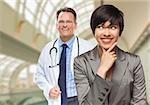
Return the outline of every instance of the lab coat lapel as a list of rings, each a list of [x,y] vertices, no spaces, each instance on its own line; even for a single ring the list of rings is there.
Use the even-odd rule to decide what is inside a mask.
[[[53,59],[54,61],[52,62],[56,65],[57,64],[59,64],[59,48],[58,39],[54,45],[54,48],[55,46],[57,50],[57,54],[56,52],[52,54]],[[53,68],[53,74],[51,75],[55,75],[52,77],[56,77],[52,79],[55,81],[55,85],[58,85],[58,81],[59,73],[59,66],[57,66]],[[56,63],[55,61],[56,58]],[[53,47],[53,46],[52,45],[52,47]]]
[[[77,55],[78,57],[78,46],[77,37],[76,37],[73,44],[71,58],[71,71],[74,76],[73,67],[74,59]],[[81,44],[81,43],[80,42],[80,44]],[[80,51],[80,50],[79,49],[79,51]]]

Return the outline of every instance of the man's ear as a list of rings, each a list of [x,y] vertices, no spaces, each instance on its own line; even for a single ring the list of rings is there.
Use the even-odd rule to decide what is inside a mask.
[[[77,29],[77,22],[75,22],[75,29]]]
[[[58,27],[58,22],[56,22],[56,29],[58,29],[59,25]]]

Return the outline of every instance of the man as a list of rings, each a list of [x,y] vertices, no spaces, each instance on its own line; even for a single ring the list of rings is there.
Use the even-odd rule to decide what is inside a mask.
[[[61,8],[63,9],[58,10],[56,16],[57,14],[57,21],[56,25],[57,29],[59,32],[60,37],[53,41],[48,43],[44,48],[41,53],[38,61],[38,65],[37,70],[35,74],[35,79],[34,77],[35,82],[39,87],[39,88],[43,90],[44,95],[48,101],[48,105],[78,105],[78,102],[76,88],[75,84],[74,79],[73,62],[75,57],[91,49],[91,43],[88,42],[75,36],[74,37],[74,32],[77,26],[76,19],[76,12],[71,8]],[[67,62],[64,64],[62,63]],[[64,83],[63,85],[61,84]]]
[[[90,23],[92,31],[98,43],[98,45],[92,50],[87,52],[76,58],[75,59],[74,63],[75,79],[77,88],[79,103],[79,105],[147,105],[146,96],[146,92],[145,79],[142,65],[139,56],[124,51],[117,47],[118,38],[120,37],[122,32],[124,28],[124,21],[123,14],[119,9],[112,5],[102,5],[95,9],[91,17],[91,23]]]

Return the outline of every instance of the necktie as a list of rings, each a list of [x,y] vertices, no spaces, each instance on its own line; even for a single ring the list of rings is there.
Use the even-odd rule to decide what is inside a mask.
[[[68,45],[64,44],[61,46],[63,47],[61,55],[59,65],[60,63],[59,68],[60,66],[60,72],[58,82],[59,88],[60,86],[61,94],[61,105],[66,105],[67,94],[66,91],[66,50],[67,46]]]

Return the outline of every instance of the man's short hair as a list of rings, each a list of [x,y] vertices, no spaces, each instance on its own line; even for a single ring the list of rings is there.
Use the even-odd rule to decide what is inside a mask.
[[[75,23],[76,21],[77,16],[75,10],[71,8],[67,7],[65,7],[60,9],[59,9],[56,14],[57,20],[59,15],[61,12],[71,12],[74,16]]]

